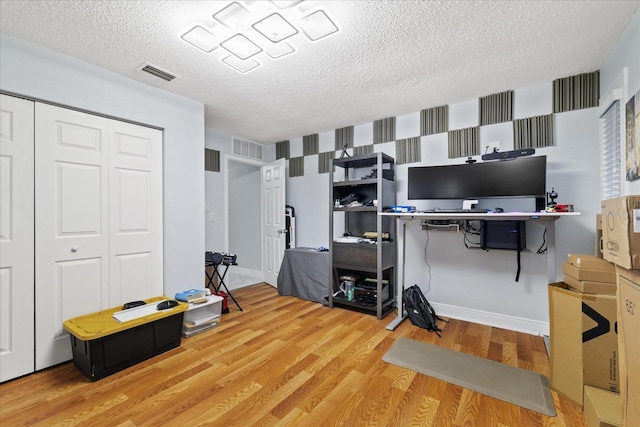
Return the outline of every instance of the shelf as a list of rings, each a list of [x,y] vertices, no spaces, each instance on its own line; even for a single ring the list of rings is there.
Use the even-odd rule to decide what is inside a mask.
[[[333,298],[334,305],[338,305],[351,308],[354,308],[364,312],[371,312],[375,314],[377,311],[377,305],[373,305],[362,303],[355,301],[348,301],[346,298],[337,296]],[[382,317],[393,311],[395,307],[394,300],[391,298],[382,302]]]
[[[377,185],[377,178],[369,178],[365,179],[357,180],[342,181],[338,181],[333,183],[333,187],[355,187],[365,185],[369,185],[373,186]],[[395,181],[383,178],[383,182],[388,182],[392,183]]]
[[[378,207],[374,206],[359,206],[357,207],[334,207],[334,211],[353,212],[378,212]]]
[[[395,294],[395,265],[396,261],[395,222],[379,216],[385,208],[396,204],[395,182],[393,178],[395,174],[395,162],[393,158],[383,153],[370,154],[333,160],[332,166],[344,168],[344,181],[334,182],[334,167],[330,168],[330,189],[332,205],[330,209],[330,236],[331,268],[332,276],[330,281],[328,303],[329,307],[341,307],[375,315],[379,320],[395,309],[396,299],[388,297]],[[358,298],[366,298],[371,304],[347,300],[344,296],[334,295],[338,287],[341,275],[349,275],[368,280],[376,285],[373,289],[361,294]],[[335,242],[333,236],[348,232],[355,236],[362,236],[368,233],[378,236],[387,235],[391,240],[377,240],[355,243]],[[375,200],[377,206],[335,207],[335,201],[343,199],[353,192],[360,202]],[[375,178],[365,177],[361,179],[355,179],[364,176],[365,168],[373,168],[378,172]],[[334,231],[334,215],[340,225],[341,229]]]
[[[334,159],[333,162],[335,166],[347,168],[359,168],[372,166],[377,164],[377,157],[378,153],[371,154],[367,154],[349,157],[347,157],[340,159]],[[394,159],[391,157],[381,152],[382,162],[384,164],[389,164],[394,163]]]

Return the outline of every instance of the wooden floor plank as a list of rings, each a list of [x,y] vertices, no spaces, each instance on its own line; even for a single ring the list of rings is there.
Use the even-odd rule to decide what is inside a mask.
[[[475,355],[548,375],[549,360],[541,337],[450,319],[450,323],[440,322],[442,337],[414,326],[407,319],[393,331],[385,329],[392,316],[379,320],[373,316],[338,308],[332,309],[314,302],[279,295],[273,287],[263,284],[232,291],[244,311],[231,304],[219,327],[182,340],[180,347],[96,382],[89,381],[70,362],[0,384],[0,426],[70,425],[138,427],[163,425],[194,426],[383,426],[485,426],[524,427],[547,426],[586,427],[583,414],[577,405],[552,392],[558,413],[557,417],[548,417],[382,361],[382,357],[399,337],[404,337]]]

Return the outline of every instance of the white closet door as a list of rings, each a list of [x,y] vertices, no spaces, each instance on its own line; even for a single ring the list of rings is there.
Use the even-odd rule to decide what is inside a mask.
[[[109,124],[110,170],[109,186],[110,238],[110,306],[120,305],[125,302],[163,295],[162,186],[162,131],[111,120]]]
[[[33,242],[34,236],[33,182],[34,130],[33,126],[34,114],[34,102],[4,95],[0,95],[0,382],[33,372],[34,368],[34,304]]]
[[[108,192],[108,119],[48,105],[36,103],[35,150],[35,214],[36,228],[35,232],[36,328],[36,370],[69,360],[72,356],[69,336],[63,329],[63,320],[104,309],[109,305],[109,265]]]

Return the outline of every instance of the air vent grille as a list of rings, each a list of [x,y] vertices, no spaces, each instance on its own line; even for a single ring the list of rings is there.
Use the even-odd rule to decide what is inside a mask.
[[[240,156],[258,160],[263,160],[263,145],[250,141],[234,137],[233,140],[233,154]]]
[[[149,64],[145,64],[141,69],[143,71],[153,75],[162,79],[166,81],[171,81],[176,78],[176,76],[155,66]]]

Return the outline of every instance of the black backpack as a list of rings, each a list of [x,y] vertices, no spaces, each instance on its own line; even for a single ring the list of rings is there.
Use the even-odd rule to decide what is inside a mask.
[[[448,322],[436,315],[435,311],[425,297],[418,285],[413,285],[403,291],[403,302],[409,318],[414,325],[432,332],[434,332],[440,337],[441,330],[437,324],[437,320]]]

